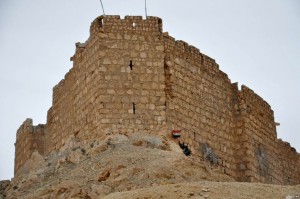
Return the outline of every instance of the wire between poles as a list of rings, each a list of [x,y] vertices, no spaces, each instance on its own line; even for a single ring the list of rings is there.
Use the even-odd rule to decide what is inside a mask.
[[[102,1],[103,0],[100,0],[101,5],[103,12],[104,17],[105,15],[104,7]]]
[[[145,10],[146,20],[147,18],[147,1],[145,0]]]

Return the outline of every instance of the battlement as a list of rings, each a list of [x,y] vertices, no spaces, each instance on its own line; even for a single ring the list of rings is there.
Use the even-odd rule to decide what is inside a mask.
[[[27,118],[19,128],[18,127],[17,133],[17,137],[21,135],[20,134],[24,133],[25,132],[29,132],[33,131],[33,120],[31,118]]]
[[[162,21],[159,17],[155,17],[149,16],[145,19],[144,20],[142,16],[127,16],[126,15],[124,19],[119,18],[121,17],[117,15],[102,15],[94,20],[91,25],[90,31],[91,35],[92,35],[98,32],[125,32],[132,31],[143,32],[162,33]]]
[[[165,46],[166,52],[175,53],[177,57],[182,57],[180,58],[185,59],[197,65],[202,69],[200,70],[205,70],[215,75],[216,74],[221,74],[225,79],[229,78],[222,72],[220,73],[219,67],[215,60],[206,55],[202,53],[201,53],[199,49],[193,46],[188,44],[187,42],[180,40],[176,40],[172,37],[167,34],[169,33],[164,33]]]
[[[240,93],[240,100],[244,101],[248,106],[249,109],[249,106],[256,107],[255,109],[257,110],[261,110],[260,113],[260,115],[264,115],[266,114],[271,117],[273,118],[273,110],[272,110],[270,105],[261,97],[258,95],[251,89],[244,85],[242,85]]]
[[[19,135],[20,136],[22,135],[20,134],[27,133],[38,133],[44,130],[45,126],[46,125],[40,124],[39,124],[36,126],[33,125],[33,120],[31,118],[27,118],[19,128],[17,131],[17,139]]]

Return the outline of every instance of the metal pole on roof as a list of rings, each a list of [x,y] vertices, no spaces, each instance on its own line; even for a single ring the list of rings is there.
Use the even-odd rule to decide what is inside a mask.
[[[147,0],[145,0],[145,15],[147,19]]]
[[[104,17],[105,15],[104,7],[102,1],[103,0],[100,0],[101,5],[103,12]]]

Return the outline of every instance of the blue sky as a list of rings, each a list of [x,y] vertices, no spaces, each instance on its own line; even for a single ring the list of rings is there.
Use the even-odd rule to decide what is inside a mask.
[[[221,70],[227,73],[232,82],[238,82],[249,87],[266,100],[271,106],[275,113],[275,120],[281,124],[277,129],[279,137],[289,142],[300,152],[300,116],[300,36],[300,1],[296,0],[211,0],[207,1],[199,0],[173,1],[169,0],[147,0],[148,15],[161,17],[163,21],[163,29],[178,40],[183,40],[197,47],[202,52],[215,59]],[[64,1],[54,0],[50,1],[42,0],[0,0],[0,92],[0,179],[8,179],[13,177],[14,145],[16,130],[26,118],[33,118],[34,124],[45,123],[47,112],[51,105],[52,95],[52,89],[72,66],[69,58],[75,53],[75,42],[83,42],[88,38],[90,23],[98,16],[102,14],[100,1],[96,0],[90,1],[68,0]],[[144,8],[144,0],[102,0],[106,14],[122,15],[145,15]]]

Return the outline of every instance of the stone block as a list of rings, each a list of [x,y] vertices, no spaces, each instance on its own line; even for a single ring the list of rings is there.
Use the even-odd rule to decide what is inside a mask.
[[[141,51],[140,56],[142,59],[146,59],[148,57],[146,52],[142,52]]]

